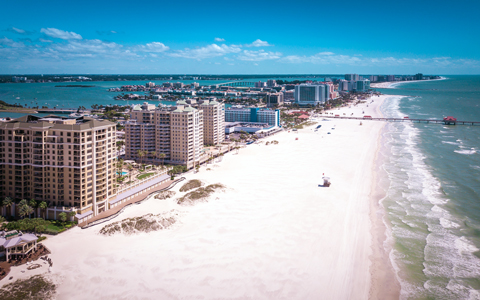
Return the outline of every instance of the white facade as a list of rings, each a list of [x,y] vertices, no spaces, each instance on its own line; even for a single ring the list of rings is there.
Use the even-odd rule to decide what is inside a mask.
[[[295,99],[295,103],[302,105],[315,105],[325,103],[326,99],[325,94],[326,89],[325,85],[321,84],[311,85],[313,84],[302,84],[295,86],[295,93],[294,91]]]

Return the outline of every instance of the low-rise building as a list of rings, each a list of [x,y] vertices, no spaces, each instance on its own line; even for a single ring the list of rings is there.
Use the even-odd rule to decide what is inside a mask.
[[[22,258],[33,252],[37,249],[37,236],[33,234],[24,234],[20,232],[14,231],[6,232],[2,231],[0,234],[0,258],[5,257],[6,262],[7,261],[13,258]]]
[[[284,102],[284,94],[280,92],[276,93],[271,93],[267,94],[266,99],[267,107],[271,107],[277,105],[282,105]]]

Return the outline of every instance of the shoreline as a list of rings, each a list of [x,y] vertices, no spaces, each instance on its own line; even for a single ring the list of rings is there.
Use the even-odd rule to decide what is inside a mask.
[[[424,82],[435,81],[444,80],[448,79],[448,78],[441,76],[441,78],[439,79],[419,80],[401,81],[387,82],[373,83],[369,86],[372,88],[381,88],[390,89],[395,87],[400,84],[409,83],[420,82]]]
[[[384,124],[378,137],[374,163],[373,168],[374,177],[373,177],[370,208],[370,217],[372,224],[371,230],[372,236],[372,263],[371,274],[372,278],[369,299],[375,300],[392,299],[399,299],[401,292],[401,285],[398,279],[398,276],[390,257],[390,249],[394,245],[385,245],[388,241],[389,236],[387,231],[390,230],[387,224],[388,221],[386,211],[382,204],[383,198],[384,200],[389,186],[383,186],[381,180],[388,178],[386,172],[383,168],[385,158],[382,152],[383,142],[385,138],[384,135],[386,131],[386,124]]]
[[[385,170],[383,170],[383,165],[385,157],[382,150],[384,137],[386,130],[386,123],[381,123],[375,143],[374,158],[371,167],[370,189],[369,196],[369,214],[370,224],[371,244],[370,266],[369,270],[370,280],[368,299],[376,300],[391,299],[399,299],[401,291],[401,286],[397,276],[396,271],[389,256],[390,254],[385,247],[388,237],[386,220],[387,216],[384,208],[380,202],[385,198],[388,186],[384,186],[380,181],[385,178]],[[385,101],[391,97],[403,97],[400,95],[381,95],[381,100],[379,104],[375,105],[375,109],[369,111],[365,108],[365,113],[377,117],[384,117],[381,108]],[[369,99],[375,100],[375,96]]]
[[[160,296],[192,299],[202,295],[207,298],[280,299],[306,299],[320,296],[330,299],[390,299],[391,292],[381,288],[389,280],[380,267],[389,266],[388,254],[382,256],[385,231],[375,226],[381,218],[371,218],[377,215],[378,200],[374,184],[380,175],[376,170],[383,123],[366,121],[360,126],[357,120],[334,120],[323,121],[321,116],[315,124],[295,133],[283,132],[265,139],[262,144],[255,144],[241,149],[239,154],[228,153],[221,162],[200,169],[200,173],[183,175],[189,180],[198,178],[207,184],[221,183],[228,187],[224,193],[214,193],[211,200],[191,207],[180,206],[172,199],[159,201],[152,197],[141,204],[127,208],[114,222],[141,215],[175,210],[178,214],[178,224],[171,229],[128,236],[122,235],[107,237],[98,234],[99,229],[113,221],[86,229],[75,228],[58,236],[48,238],[44,243],[52,252],[50,256],[55,264],[55,271],[48,275],[58,278],[58,299],[72,298],[71,292],[88,283],[92,287],[74,298],[83,299],[94,298],[101,293],[106,298],[118,296],[148,298],[161,290]],[[380,105],[391,95],[373,96],[365,103],[334,109],[327,112],[378,115]],[[10,272],[14,279],[25,278],[34,274],[29,271],[22,273],[18,267]],[[323,172],[332,179],[332,187],[326,188],[319,186]],[[265,141],[279,140],[279,144],[266,146]],[[142,285],[150,285],[152,290],[138,289]],[[180,196],[180,185],[171,189]],[[314,131],[316,124],[323,124],[318,132]],[[9,282],[2,279],[0,286]],[[161,278],[169,278],[165,283]]]

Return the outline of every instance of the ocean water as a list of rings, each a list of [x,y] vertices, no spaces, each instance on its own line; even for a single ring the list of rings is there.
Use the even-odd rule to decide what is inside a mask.
[[[387,175],[386,197],[381,201],[386,213],[385,221],[389,237],[385,244],[401,284],[401,299],[480,299],[480,126],[448,126],[437,124],[404,123],[387,123],[382,137],[383,143],[382,153],[385,158],[383,167]],[[459,120],[480,121],[480,76],[447,76],[447,80],[399,84],[393,89],[378,89],[385,94],[400,95],[388,99],[381,108],[385,116],[392,117],[405,117],[427,119],[441,119],[446,116],[454,116]]]
[[[35,106],[47,106],[50,108],[76,108],[83,106],[90,109],[93,104],[104,105],[116,105],[136,104],[144,102],[144,100],[130,101],[119,101],[112,99],[122,92],[108,92],[107,89],[127,85],[145,85],[146,81],[101,81],[97,82],[67,83],[69,82],[53,83],[10,83],[0,84],[0,99],[11,104],[18,103],[26,107]],[[210,85],[231,82],[231,80],[172,80],[171,82],[182,82],[187,85],[197,81],[201,85]],[[319,80],[319,78],[272,78],[248,79],[242,81],[254,82],[259,80],[264,81],[271,79],[281,79],[290,81],[295,80]],[[70,85],[92,85],[95,87],[83,88],[54,87],[58,85]],[[153,80],[158,86],[167,81],[161,81]],[[174,103],[170,101],[160,101],[168,105]],[[127,93],[134,93],[142,95],[142,92],[124,92]]]

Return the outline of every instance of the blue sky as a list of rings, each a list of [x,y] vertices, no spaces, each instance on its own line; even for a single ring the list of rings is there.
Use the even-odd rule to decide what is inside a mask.
[[[292,74],[296,73],[325,74],[359,73],[364,74],[410,74],[420,72],[427,74],[480,74],[480,21],[478,16],[480,1],[278,1],[107,1],[28,1],[3,1],[0,13],[0,74],[75,73],[108,74]]]

